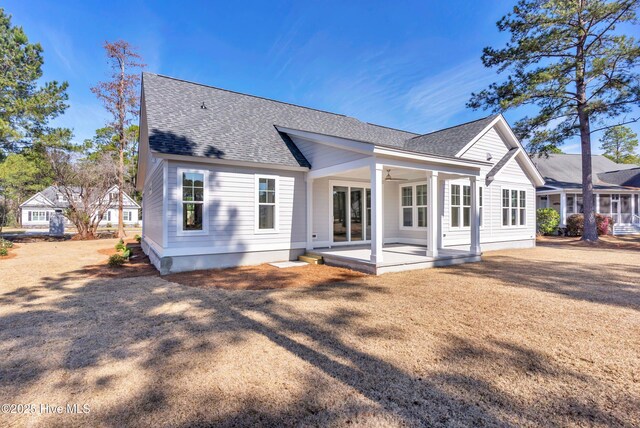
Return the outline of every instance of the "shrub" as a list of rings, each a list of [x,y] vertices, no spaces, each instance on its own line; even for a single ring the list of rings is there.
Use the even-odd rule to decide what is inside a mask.
[[[570,236],[582,236],[584,229],[584,214],[573,214],[567,218],[567,231]],[[611,217],[600,214],[596,214],[596,221],[597,231],[598,235],[605,235],[609,234],[611,226],[613,225],[613,221]]]
[[[0,248],[12,248],[13,246],[13,242],[2,238],[0,238]]]
[[[121,238],[115,246],[115,249],[118,251],[124,251],[126,247],[122,238]]]
[[[124,259],[128,260],[129,259],[131,255],[131,251],[130,249],[125,247],[125,248],[121,255]]]
[[[547,235],[555,233],[560,222],[560,216],[558,212],[552,208],[542,208],[537,210],[536,214],[537,226],[537,233]]]
[[[6,256],[8,255],[8,251],[7,248],[2,247],[1,249],[0,247],[0,256]]]
[[[112,228],[112,223],[109,222],[106,224],[106,228]]]
[[[112,267],[119,267],[123,265],[127,259],[120,254],[115,254],[110,256],[108,261],[108,265]]]
[[[136,234],[134,237],[134,238],[136,241],[136,242],[140,243],[142,238],[141,237],[140,235]]]
[[[137,222],[132,226],[135,228],[140,228],[140,226],[139,222]]]

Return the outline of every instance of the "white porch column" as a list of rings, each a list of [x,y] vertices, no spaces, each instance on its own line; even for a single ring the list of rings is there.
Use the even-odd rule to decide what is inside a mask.
[[[307,226],[306,230],[307,234],[306,243],[306,250],[313,250],[313,187],[314,179],[307,177],[306,180],[306,226]]]
[[[599,193],[595,193],[595,211],[596,213],[600,213],[600,200]]]
[[[383,209],[382,193],[383,181],[383,165],[373,162],[370,167],[371,195],[371,208],[372,212],[371,219],[372,223],[371,228],[371,252],[370,261],[373,263],[381,263],[383,260],[383,217],[382,213]]]
[[[566,216],[567,200],[566,193],[562,192],[560,194],[560,227],[565,227],[566,225]]]
[[[428,177],[428,182],[427,189],[428,193],[427,214],[427,232],[428,238],[426,257],[438,258],[439,235],[440,231],[439,227],[438,208],[438,171],[431,171]]]
[[[472,254],[477,255],[481,254],[480,241],[479,200],[478,193],[478,182],[475,177],[470,177],[471,203],[471,241],[470,250]]]

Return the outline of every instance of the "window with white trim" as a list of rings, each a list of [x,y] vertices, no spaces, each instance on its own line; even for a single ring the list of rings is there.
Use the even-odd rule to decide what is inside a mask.
[[[131,211],[123,211],[123,221],[126,222],[130,222],[131,220]]]
[[[413,227],[413,186],[403,186],[401,189],[401,195],[402,217],[402,226],[409,228]]]
[[[450,202],[451,214],[451,228],[470,227],[471,213],[471,188],[469,185],[451,184],[451,198]]]
[[[277,207],[276,203],[277,199],[277,180],[273,177],[258,177],[257,181],[258,185],[257,194],[258,192],[258,217],[257,221],[258,225],[258,230],[263,231],[275,231],[277,223],[276,224]]]
[[[181,225],[182,231],[203,231],[204,226],[203,222],[204,216],[204,194],[205,174],[202,172],[182,172],[181,177],[182,194],[181,201],[182,224]]]
[[[502,189],[502,226],[522,226],[526,225],[526,191],[510,189]]]
[[[428,187],[426,183],[414,183],[416,184],[405,185],[400,187],[401,205],[401,212],[400,225],[402,229],[417,228],[427,228]]]
[[[49,221],[50,219],[50,212],[46,211],[29,211],[28,214],[28,221]]]

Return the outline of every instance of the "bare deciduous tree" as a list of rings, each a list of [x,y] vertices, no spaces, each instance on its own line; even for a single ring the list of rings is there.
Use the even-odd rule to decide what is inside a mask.
[[[55,183],[59,191],[64,195],[68,202],[68,207],[65,212],[65,216],[73,223],[77,230],[79,239],[92,239],[96,237],[97,228],[111,204],[111,195],[109,191],[117,182],[118,174],[118,167],[111,156],[106,154],[96,159],[86,159],[75,161],[69,153],[61,150],[52,150],[47,154],[53,172]]]
[[[106,109],[114,116],[110,126],[115,130],[117,147],[119,156],[118,185],[119,189],[118,196],[118,237],[125,237],[123,218],[123,195],[125,184],[125,154],[128,142],[132,140],[131,135],[127,135],[132,119],[138,116],[139,110],[139,93],[138,88],[140,81],[140,75],[129,71],[142,68],[146,66],[140,62],[141,57],[129,43],[123,40],[119,40],[113,43],[105,42],[104,47],[112,72],[111,79],[101,82],[90,90],[104,103]]]

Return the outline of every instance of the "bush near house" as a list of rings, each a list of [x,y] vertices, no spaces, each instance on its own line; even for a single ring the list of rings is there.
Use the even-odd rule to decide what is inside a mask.
[[[134,236],[134,240],[135,239],[137,243],[141,243],[141,236],[137,234]]]
[[[13,247],[13,242],[2,238],[0,238],[0,248],[8,249]]]
[[[573,236],[581,236],[583,232],[584,226],[584,214],[573,214],[567,218],[567,229],[568,235]],[[609,234],[613,225],[613,221],[611,217],[600,214],[596,214],[596,220],[598,235],[605,235]]]
[[[117,242],[116,246],[115,244],[115,249],[118,251],[123,251],[126,247],[122,238]]]
[[[557,230],[560,223],[560,216],[558,212],[552,208],[542,208],[536,210],[537,233],[540,234],[547,235],[554,234]]]
[[[108,261],[108,265],[112,267],[118,267],[122,266],[125,262],[126,260],[124,256],[122,255],[118,253],[119,254],[114,254],[110,256]]]

